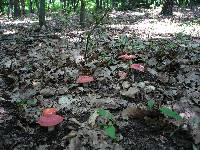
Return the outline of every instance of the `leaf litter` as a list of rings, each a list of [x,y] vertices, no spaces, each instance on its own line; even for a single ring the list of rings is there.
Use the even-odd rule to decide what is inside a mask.
[[[0,72],[0,135],[0,148],[5,149],[116,149],[186,149],[199,148],[200,140],[200,122],[199,115],[200,111],[199,92],[200,74],[199,61],[198,40],[193,40],[194,35],[190,37],[181,35],[176,35],[168,39],[161,39],[157,38],[161,33],[151,31],[151,39],[147,39],[148,35],[145,29],[139,29],[137,25],[135,31],[131,28],[121,28],[105,25],[98,29],[103,32],[94,35],[90,44],[91,48],[88,55],[89,62],[86,64],[83,55],[83,51],[85,42],[83,39],[85,31],[81,32],[74,32],[78,26],[69,24],[66,32],[61,30],[61,35],[66,35],[66,37],[51,35],[55,28],[54,23],[50,21],[49,24],[51,31],[46,30],[37,31],[37,27],[31,24],[27,27],[19,26],[6,26],[17,31],[14,35],[6,35],[2,37],[3,42],[0,54],[1,59]],[[36,122],[44,108],[49,108],[51,107],[57,108],[59,114],[63,116],[64,120],[61,124],[57,126],[55,131],[48,133],[46,129],[37,125]],[[76,84],[76,79],[81,75],[90,75],[96,79],[86,86]],[[112,22],[126,22],[126,14],[119,14]],[[122,55],[123,60],[127,57],[130,61],[123,61],[117,58]],[[178,114],[183,118],[183,123],[177,123],[179,120]],[[147,104],[150,99],[155,101],[154,105],[152,103]],[[136,36],[131,36],[129,32],[133,32]],[[162,106],[162,112],[156,111]],[[130,69],[130,64],[135,64],[132,69]],[[100,113],[95,111],[99,107]],[[175,119],[169,117],[176,115]],[[59,24],[61,28],[67,28],[63,26]],[[76,20],[76,16],[71,20]],[[23,27],[24,30],[18,30]]]

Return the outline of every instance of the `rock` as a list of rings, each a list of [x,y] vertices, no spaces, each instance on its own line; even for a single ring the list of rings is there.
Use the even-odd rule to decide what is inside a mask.
[[[35,96],[37,92],[36,91],[35,89],[29,88],[31,89],[25,88],[27,89],[21,89],[19,90],[20,94],[20,99],[30,99],[34,96]]]
[[[7,87],[7,86],[4,80],[2,79],[4,78],[0,78],[0,88],[2,89]]]
[[[147,86],[145,88],[146,93],[149,93],[155,90],[155,87],[151,85]]]
[[[112,87],[116,90],[120,90],[121,89],[119,84],[112,84]]]
[[[164,83],[168,83],[169,81],[169,75],[168,74],[164,72],[160,72],[158,75],[158,80],[159,80]]]
[[[12,62],[12,60],[8,60],[8,61],[4,63],[5,68],[7,69],[11,68]]]
[[[49,87],[42,89],[40,92],[40,93],[42,96],[46,96],[46,97],[55,95],[56,91],[56,89],[54,88]]]
[[[157,62],[158,63],[156,59],[157,58],[150,58],[148,61],[148,65],[151,66],[156,66]]]
[[[124,96],[126,96],[131,98],[135,98],[135,96],[140,90],[136,87],[131,87],[126,91],[127,90],[121,91],[120,90],[120,94]]]
[[[97,100],[93,102],[93,106],[96,108],[98,108],[99,106],[99,108],[114,109],[120,108],[120,104],[119,106],[118,101],[115,100],[117,99],[111,98],[107,97],[109,98],[105,98],[95,99]]]
[[[58,94],[61,95],[66,94],[64,93],[68,92],[68,88],[66,87],[60,87],[57,91]]]
[[[138,87],[143,88],[141,89],[145,88],[145,82],[139,82],[138,85]]]
[[[123,89],[126,89],[130,87],[130,83],[128,81],[124,81],[122,84]]]
[[[155,76],[159,75],[158,74],[156,70],[155,72],[155,70],[151,68],[147,68],[147,71],[151,74]]]

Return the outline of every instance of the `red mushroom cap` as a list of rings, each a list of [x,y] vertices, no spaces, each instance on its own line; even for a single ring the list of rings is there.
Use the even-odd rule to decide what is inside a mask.
[[[126,78],[127,74],[127,73],[123,71],[119,71],[118,74],[119,77],[122,78]]]
[[[142,72],[144,72],[144,66],[140,64],[132,64],[130,67],[130,68],[141,71]]]
[[[47,117],[48,116],[55,115],[57,111],[56,108],[47,108],[43,110],[42,115]]]
[[[95,80],[94,79],[92,76],[79,76],[77,80],[76,79],[76,83],[88,83]]]
[[[46,117],[48,116],[41,116],[37,122],[39,124],[42,126],[49,127],[50,126],[54,126],[62,122],[64,118],[62,116],[56,115],[52,115],[50,116]]]
[[[55,108],[47,108],[45,109],[44,109],[42,114],[44,115],[42,116],[47,116],[45,117],[52,115],[56,115],[57,109]]]
[[[130,60],[136,58],[136,56],[135,55],[131,55],[125,54],[118,57],[120,59],[126,60]]]

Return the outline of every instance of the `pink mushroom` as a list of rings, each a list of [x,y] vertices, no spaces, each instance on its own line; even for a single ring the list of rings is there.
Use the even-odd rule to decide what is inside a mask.
[[[144,72],[144,66],[140,64],[133,64],[129,67],[131,68],[139,71]]]
[[[123,71],[119,71],[118,74],[118,75],[120,78],[121,79],[125,79],[127,75],[127,73]]]
[[[48,127],[48,130],[49,132],[54,130],[56,125],[62,122],[64,118],[61,116],[53,114],[54,115],[45,116],[41,116],[37,122],[39,125],[40,123],[40,126]]]
[[[91,76],[86,76],[82,75],[84,76],[79,76],[77,80],[76,79],[76,83],[88,83],[94,81],[94,78]]]
[[[125,54],[120,56],[117,58],[124,60],[124,61],[127,60],[131,60],[136,58],[136,56],[135,55],[131,55]]]

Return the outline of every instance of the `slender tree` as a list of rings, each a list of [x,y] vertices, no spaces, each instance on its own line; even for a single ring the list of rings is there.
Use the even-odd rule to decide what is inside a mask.
[[[80,13],[80,24],[83,29],[85,26],[85,10],[86,12],[85,8],[85,4],[86,6],[85,0],[81,0],[81,4]]]
[[[164,1],[161,13],[163,15],[173,15],[173,7],[174,3],[173,0],[164,0]]]
[[[7,15],[9,19],[10,15],[14,16],[13,15],[13,2],[14,4],[13,0],[8,0],[8,6]]]
[[[24,15],[25,15],[25,0],[20,0],[21,4],[21,14]]]
[[[39,24],[41,28],[43,25],[47,25],[45,23],[45,0],[40,0],[39,11]]]
[[[3,13],[3,7],[4,9],[3,4],[3,0],[0,0],[0,13]]]
[[[14,18],[16,18],[20,17],[20,11],[19,0],[14,0]]]
[[[34,0],[35,3],[37,8],[37,12],[39,13],[40,6],[39,5],[39,1],[38,0]]]
[[[98,11],[100,8],[100,1],[98,0],[96,0],[96,10]]]
[[[30,13],[34,13],[33,6],[33,0],[29,0],[29,9]]]

